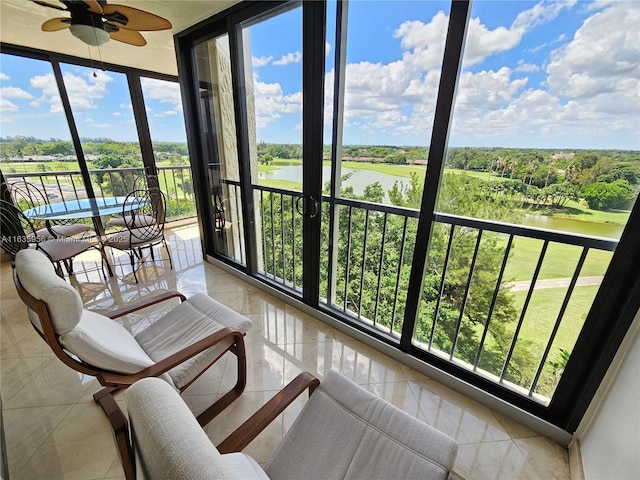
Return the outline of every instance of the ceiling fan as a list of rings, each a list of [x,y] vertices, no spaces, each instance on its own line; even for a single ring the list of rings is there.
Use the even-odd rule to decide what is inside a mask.
[[[106,0],[59,0],[65,7],[39,0],[32,0],[35,4],[71,13],[69,17],[59,17],[48,20],[42,24],[42,31],[51,32],[68,28],[75,37],[92,46],[99,46],[107,42],[111,39],[136,46],[144,46],[147,42],[138,31],[153,31],[169,29],[173,26],[168,20],[156,15],[136,8],[114,4],[108,4]]]

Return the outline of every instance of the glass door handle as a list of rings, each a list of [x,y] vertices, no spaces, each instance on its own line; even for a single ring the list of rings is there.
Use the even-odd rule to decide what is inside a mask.
[[[308,216],[311,218],[315,218],[320,212],[320,206],[319,202],[314,197],[310,196],[299,196],[295,203],[296,209],[300,215],[304,216]],[[302,207],[299,205],[302,200]]]

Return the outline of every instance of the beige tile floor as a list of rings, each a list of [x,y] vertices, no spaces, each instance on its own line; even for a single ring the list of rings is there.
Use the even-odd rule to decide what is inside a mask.
[[[175,227],[168,235],[175,267],[171,271],[166,260],[146,263],[138,272],[141,282],[135,285],[125,256],[117,258],[116,276],[106,283],[97,271],[86,272],[82,269],[97,266],[88,252],[76,262],[75,283],[89,309],[103,311],[164,290],[178,290],[188,295],[203,292],[250,318],[254,325],[247,335],[248,379],[246,392],[205,430],[215,444],[221,440],[296,374],[306,370],[320,377],[333,368],[411,414],[454,437],[460,446],[453,471],[467,479],[533,479],[570,478],[566,449],[423,375],[408,368],[212,265],[203,263],[197,226]],[[8,262],[1,264],[1,390],[10,480],[67,479],[124,479],[106,419],[91,397],[100,387],[96,380],[72,371],[53,356],[28,322],[25,310],[15,291]],[[184,397],[196,414],[233,383],[235,360],[223,358],[185,392]],[[295,403],[245,450],[260,462],[265,462],[304,404],[304,397]],[[133,316],[123,321],[134,331],[144,325],[146,318]]]

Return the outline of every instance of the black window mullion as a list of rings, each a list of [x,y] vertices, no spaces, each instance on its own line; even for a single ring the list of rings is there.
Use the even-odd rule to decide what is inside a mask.
[[[146,175],[157,175],[157,170],[146,111],[140,76],[131,72],[127,72],[127,78],[135,121],[137,130],[142,159]]]
[[[418,314],[425,268],[427,259],[439,187],[443,170],[456,91],[461,64],[470,9],[470,1],[452,1],[440,79],[437,97],[422,200],[411,272],[408,287],[407,300],[400,344],[400,349],[408,353],[411,349],[412,339]]]
[[[244,222],[244,234],[246,249],[246,273],[254,276],[258,270],[257,245],[253,188],[251,178],[251,167],[249,125],[247,107],[247,101],[246,74],[244,66],[244,43],[242,35],[242,25],[229,19],[230,24],[229,33],[229,44],[230,48],[232,87],[235,111],[236,132],[241,192],[241,200]]]
[[[91,178],[79,135],[73,114],[70,102],[64,81],[59,62],[52,58],[51,64],[65,114],[82,177],[88,198],[94,198],[95,194],[92,183]],[[104,228],[100,217],[94,217],[93,221],[97,234],[100,236],[104,235]]]
[[[303,219],[303,302],[317,309],[319,299],[320,277],[320,242],[321,210],[319,203],[322,197],[323,124],[324,112],[324,90],[326,2],[317,0],[316,2],[302,2],[303,38],[303,54],[302,58],[303,76],[303,192],[307,201],[318,202],[318,207],[305,208],[306,214]],[[309,215],[313,211],[316,215]]]
[[[334,77],[333,94],[333,108],[331,150],[330,156],[331,164],[329,218],[328,266],[327,279],[327,305],[335,305],[336,285],[336,273],[338,258],[339,219],[341,209],[333,200],[340,195],[341,179],[341,167],[344,117],[344,107],[346,60],[348,5],[347,1],[338,0],[336,4],[336,22],[335,45]]]
[[[206,148],[207,144],[201,123],[203,119],[210,119],[209,102],[201,100],[197,67],[195,48],[187,39],[176,38],[177,48],[177,57],[180,70],[186,74],[180,77],[181,94],[183,102],[186,131],[192,175],[194,194],[201,242],[205,254],[215,254],[215,240],[210,233],[214,231],[215,225],[212,219],[208,181],[207,154]]]

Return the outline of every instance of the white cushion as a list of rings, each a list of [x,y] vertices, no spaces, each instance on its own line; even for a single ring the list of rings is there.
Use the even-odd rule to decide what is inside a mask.
[[[83,361],[99,368],[120,373],[135,373],[155,363],[144,351],[135,340],[133,336],[119,323],[107,317],[94,312],[84,310],[80,321],[71,331],[61,336],[60,341],[64,348],[75,355]]]
[[[447,479],[455,458],[457,447],[455,441],[443,433],[411,416],[352,382],[334,371],[329,371],[309,400],[281,443],[265,466],[265,471],[270,478],[287,479],[325,480],[329,478],[352,479],[392,478]]]
[[[205,337],[214,333],[226,327],[245,333],[251,325],[251,321],[227,307],[203,294],[196,294],[136,335],[135,339],[150,358],[157,362]],[[175,367],[168,372],[177,388],[181,389],[214,362],[233,342],[233,338],[216,345]]]
[[[250,456],[241,452],[231,453],[222,455],[222,458],[232,471],[237,478],[245,480],[269,480],[269,478],[257,462]]]
[[[62,335],[72,330],[80,320],[83,310],[83,305],[79,294],[71,285],[57,275],[51,262],[44,253],[29,248],[18,252],[15,258],[15,267],[22,286],[34,297],[47,303],[55,334]],[[33,311],[29,311],[29,317],[38,330],[42,332],[42,328],[38,317]]]
[[[131,428],[137,467],[136,474],[137,479],[164,480],[222,480],[245,479],[234,474],[200,426],[192,413],[176,392],[164,382],[155,378],[147,378],[138,381],[124,392]]]

